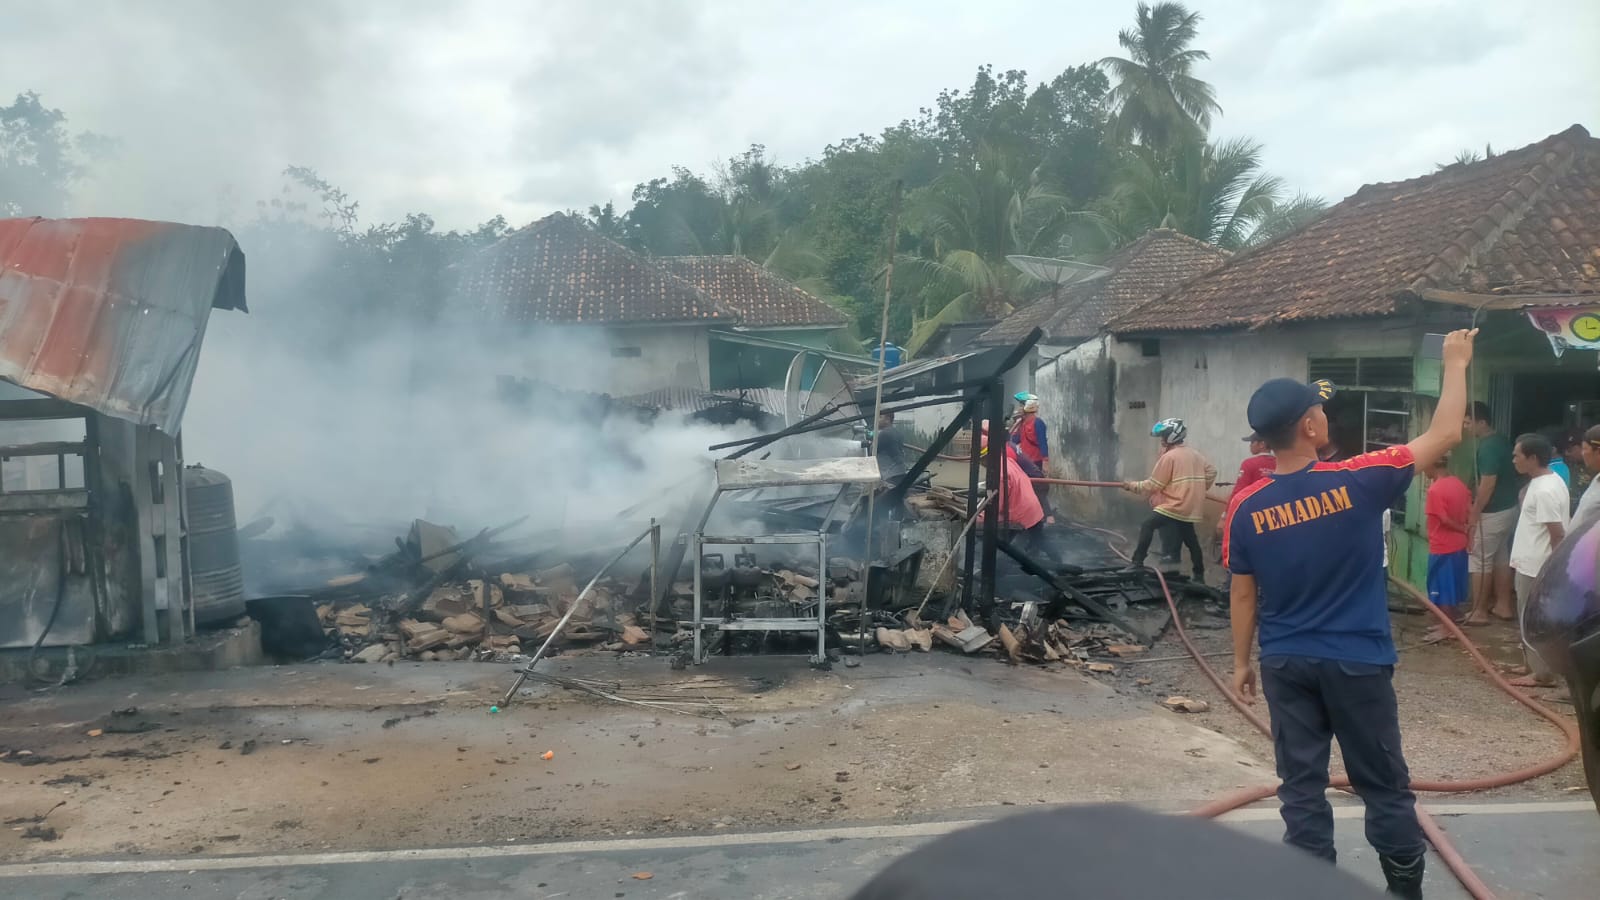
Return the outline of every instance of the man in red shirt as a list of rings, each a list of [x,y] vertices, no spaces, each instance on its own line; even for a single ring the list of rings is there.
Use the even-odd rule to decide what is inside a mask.
[[[1266,442],[1258,435],[1253,433],[1243,439],[1248,442],[1251,455],[1242,463],[1229,497],[1229,502],[1242,491],[1264,477],[1275,468],[1275,457],[1269,452]]]
[[[1468,524],[1472,507],[1472,494],[1464,483],[1448,471],[1448,457],[1441,457],[1424,471],[1430,481],[1425,500],[1425,510],[1430,553],[1427,578],[1427,587],[1430,600],[1454,618],[1458,617],[1459,606],[1469,597],[1468,555],[1469,539]],[[1424,638],[1424,642],[1437,642],[1449,638],[1442,627],[1436,626]]]
[[[1259,435],[1253,433],[1242,439],[1249,443],[1250,455],[1242,463],[1219,521],[1216,539],[1220,557],[1220,544],[1222,539],[1223,527],[1227,517],[1227,509],[1231,507],[1233,499],[1256,482],[1266,477],[1275,467],[1276,461],[1267,444]],[[1224,568],[1224,577],[1223,591],[1228,591],[1231,585],[1231,573]]]

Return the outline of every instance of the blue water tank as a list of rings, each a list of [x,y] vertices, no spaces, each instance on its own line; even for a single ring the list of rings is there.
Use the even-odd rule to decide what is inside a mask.
[[[885,369],[893,368],[901,364],[904,350],[896,345],[890,343],[872,349],[870,355],[872,360],[877,361],[881,352],[883,356]]]

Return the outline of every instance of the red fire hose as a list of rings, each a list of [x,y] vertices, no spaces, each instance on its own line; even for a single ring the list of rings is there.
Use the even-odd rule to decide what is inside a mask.
[[[1543,761],[1503,775],[1456,781],[1412,780],[1411,787],[1417,791],[1455,793],[1492,789],[1525,781],[1556,771],[1577,756],[1581,741],[1576,726],[1512,686],[1496,669],[1452,619],[1413,587],[1397,580],[1393,583],[1431,612],[1487,676],[1506,693],[1559,728],[1567,738],[1563,750]],[[1192,656],[1202,672],[1248,721],[1270,737],[1269,724],[1236,694],[1193,643],[1182,624],[1174,598],[1160,571],[1154,569],[1172,616],[1172,624],[1187,652]],[[1445,865],[1475,900],[1496,900],[1493,891],[1475,874],[1433,818],[1419,805],[1416,810],[1422,829]],[[1276,794],[1277,786],[1265,786],[1231,793],[1191,811],[1192,815],[1211,818]],[[1125,539],[1118,533],[1096,528],[1090,529],[1115,539],[1108,542],[1113,552],[1127,559],[1117,544]],[[1349,778],[1340,775],[1329,782],[1334,787],[1349,789]]]

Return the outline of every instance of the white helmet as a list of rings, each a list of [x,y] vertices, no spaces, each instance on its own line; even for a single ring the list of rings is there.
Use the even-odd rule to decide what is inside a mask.
[[[1185,423],[1181,418],[1168,418],[1157,423],[1151,430],[1152,435],[1160,438],[1164,444],[1171,445],[1182,443],[1186,439],[1187,429]]]

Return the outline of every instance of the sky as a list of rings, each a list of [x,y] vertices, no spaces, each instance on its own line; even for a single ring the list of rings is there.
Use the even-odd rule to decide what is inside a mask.
[[[802,163],[839,138],[880,131],[930,105],[941,89],[968,86],[979,64],[1026,71],[1039,82],[1072,65],[1119,53],[1116,31],[1133,23],[1134,2],[819,0],[806,4],[665,0],[622,3],[395,0],[164,0],[160,3],[0,1],[8,39],[0,64],[0,99],[31,89],[68,115],[70,127],[117,138],[120,149],[80,185],[72,212],[236,225],[283,188],[285,165],[308,165],[360,201],[363,225],[428,211],[444,227],[467,227],[501,213],[517,225],[554,211],[614,200],[624,207],[633,186],[681,165],[702,171],[758,142],[780,163]],[[1264,144],[1266,167],[1294,188],[1338,200],[1364,183],[1415,177],[1466,148],[1516,148],[1578,123],[1600,132],[1600,2],[1564,0],[1522,4],[1473,0],[1193,0],[1204,17],[1195,46],[1212,54],[1195,73],[1214,84],[1224,112],[1212,128],[1217,137],[1249,136]]]

